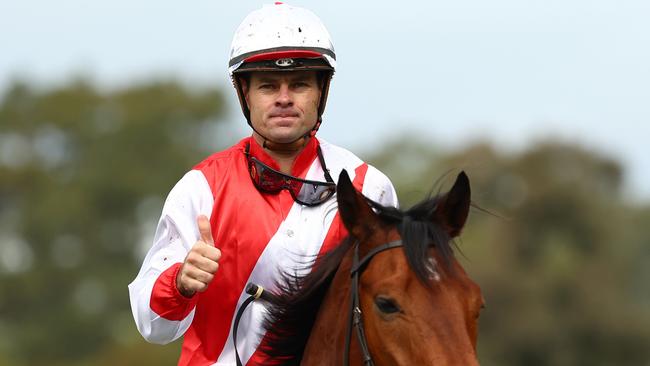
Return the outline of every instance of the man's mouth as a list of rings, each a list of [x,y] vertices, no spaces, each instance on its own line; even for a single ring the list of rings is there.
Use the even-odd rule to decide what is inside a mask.
[[[298,117],[298,114],[294,113],[280,113],[276,114],[271,114],[270,117],[273,118],[287,118]]]

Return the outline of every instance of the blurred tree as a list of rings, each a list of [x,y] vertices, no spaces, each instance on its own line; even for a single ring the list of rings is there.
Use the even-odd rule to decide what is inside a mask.
[[[649,207],[625,205],[621,195],[623,169],[615,161],[578,146],[546,142],[520,154],[503,155],[487,145],[477,144],[457,152],[444,155],[420,140],[407,137],[387,144],[390,148],[368,158],[394,181],[403,206],[411,205],[434,185],[434,180],[446,172],[468,171],[472,185],[473,200],[480,206],[505,217],[499,218],[474,210],[462,239],[461,249],[466,259],[465,267],[481,286],[487,301],[487,308],[482,316],[479,355],[483,365],[555,365],[646,365],[650,363],[650,274],[647,264],[650,260]],[[454,174],[447,174],[442,181],[450,183]]]
[[[101,92],[87,82],[80,80],[53,90],[41,91],[19,81],[9,88],[0,102],[0,286],[0,359],[10,364],[100,364],[91,360],[98,352],[109,356],[139,347],[150,350],[139,337],[131,316],[126,285],[134,278],[142,257],[141,242],[148,246],[164,197],[178,179],[205,155],[227,143],[215,135],[225,108],[222,96],[218,90],[191,91],[175,82],[153,82],[111,92]],[[174,355],[166,362],[172,365],[179,351],[173,347]],[[156,352],[169,356],[169,352],[158,347]],[[128,364],[129,357],[125,357],[119,364]],[[139,355],[132,360],[145,358]]]

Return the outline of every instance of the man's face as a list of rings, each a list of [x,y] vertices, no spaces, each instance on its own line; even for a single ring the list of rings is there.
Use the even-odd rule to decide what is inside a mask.
[[[242,79],[242,88],[250,113],[251,122],[256,131],[275,142],[288,143],[297,139],[312,129],[318,118],[318,109],[321,91],[317,76],[316,71],[297,71],[293,72],[251,72],[249,83]]]

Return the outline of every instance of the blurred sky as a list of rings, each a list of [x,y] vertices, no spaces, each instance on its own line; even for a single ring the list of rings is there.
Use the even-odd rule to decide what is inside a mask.
[[[381,147],[382,139],[411,130],[445,148],[458,148],[483,137],[506,151],[524,149],[535,141],[550,138],[579,143],[619,159],[627,166],[628,195],[650,201],[650,0],[456,0],[452,1],[406,0],[395,2],[326,0],[288,2],[311,9],[323,19],[334,40],[339,66],[333,84],[320,136],[359,152]],[[232,34],[246,14],[269,1],[65,0],[0,0],[0,90],[4,90],[11,80],[20,77],[48,86],[55,86],[75,75],[86,75],[108,89],[155,77],[173,77],[206,86],[222,85],[230,88],[226,70]],[[229,118],[243,126],[234,92],[228,95],[232,107]]]

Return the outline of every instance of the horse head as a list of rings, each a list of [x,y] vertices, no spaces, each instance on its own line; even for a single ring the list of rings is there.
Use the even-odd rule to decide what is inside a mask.
[[[454,256],[452,242],[461,232],[466,222],[470,206],[470,181],[464,172],[460,173],[449,192],[426,200],[404,212],[375,204],[355,190],[347,174],[342,172],[337,187],[337,197],[341,219],[357,244],[358,258],[367,257],[369,253],[377,252],[359,269],[358,298],[368,350],[375,365],[478,365],[476,354],[478,318],[483,302],[479,286],[471,280]],[[363,360],[363,351],[358,338],[351,337],[357,341],[351,345],[350,363]],[[381,246],[391,242],[401,244],[399,248],[377,251]]]

